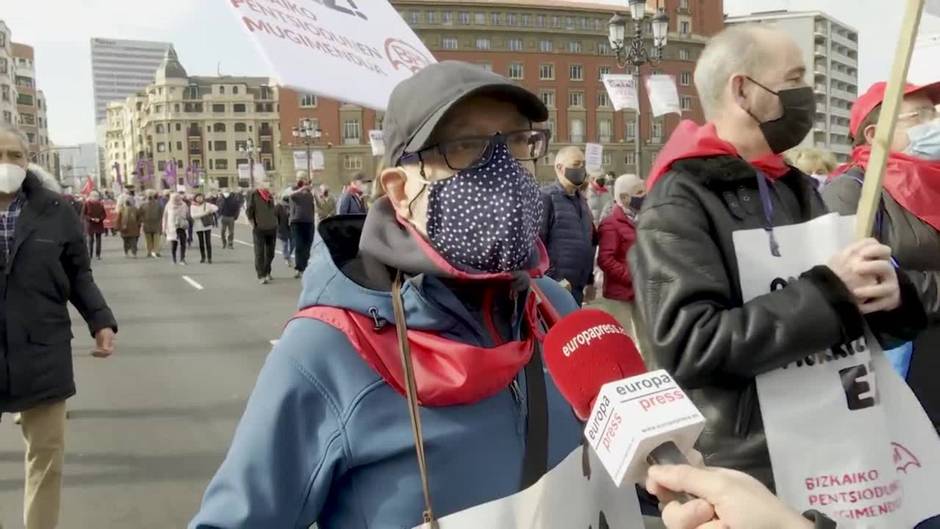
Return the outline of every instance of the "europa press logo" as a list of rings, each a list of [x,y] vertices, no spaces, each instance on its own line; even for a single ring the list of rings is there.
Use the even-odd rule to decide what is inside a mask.
[[[403,68],[409,69],[413,74],[416,73],[432,62],[415,47],[404,40],[394,38],[390,38],[385,41],[385,52],[393,68],[396,70]]]

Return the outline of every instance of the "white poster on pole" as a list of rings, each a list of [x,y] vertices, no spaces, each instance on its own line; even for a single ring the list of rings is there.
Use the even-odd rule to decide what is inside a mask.
[[[250,165],[248,163],[238,164],[237,170],[238,172],[238,176],[240,180],[249,180],[251,177]],[[265,170],[263,164],[256,162],[254,168],[254,178],[256,179],[261,178],[265,176]]]
[[[369,139],[372,151],[373,156],[383,156],[385,152],[383,132],[382,130],[369,130]]]
[[[603,170],[603,147],[601,144],[593,143],[587,143],[585,147],[585,168],[589,174],[600,174]]]
[[[927,0],[926,5],[926,11],[928,14],[940,17],[940,0]]]
[[[439,519],[439,529],[474,529],[489,528],[512,529],[570,529],[574,528],[643,529],[644,525],[634,487],[628,484],[618,488],[606,472],[592,449],[578,449],[572,452],[569,456],[534,485],[509,497],[487,503]]]
[[[310,169],[315,171],[325,169],[325,164],[323,151],[319,150],[313,150],[311,153]],[[307,156],[306,151],[293,151],[293,159],[294,169],[298,171],[305,171],[308,169],[307,164]]]
[[[603,82],[606,88],[612,104],[616,111],[627,109],[631,109],[635,110],[639,109],[639,103],[637,91],[636,82],[633,76],[628,74],[605,74],[603,77]]]
[[[387,0],[354,1],[350,0],[293,0],[286,2],[247,0],[228,0],[229,9],[243,29],[255,43],[269,66],[276,84],[304,92],[320,95],[379,110],[385,109],[392,90],[398,83],[435,61],[431,53]]]
[[[646,77],[646,85],[653,115],[657,117],[667,114],[672,113],[681,115],[681,108],[678,93],[674,76],[663,74],[658,74]]]

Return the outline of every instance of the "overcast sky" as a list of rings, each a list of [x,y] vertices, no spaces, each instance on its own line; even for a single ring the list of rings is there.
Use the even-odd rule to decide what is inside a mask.
[[[139,0],[1,0],[3,6],[1,17],[10,27],[15,41],[35,46],[38,87],[45,92],[49,106],[50,137],[59,145],[94,141],[94,110],[91,74],[90,39],[94,37],[169,41],[175,45],[183,64],[190,74],[214,75],[219,68],[224,75],[268,75],[265,65],[233,17],[227,11],[227,0],[162,0],[158,2]],[[771,9],[822,10],[860,31],[860,87],[888,75],[900,25],[902,2],[890,0],[725,0],[725,11],[730,14],[742,14]],[[940,32],[940,19],[927,16],[922,32]]]

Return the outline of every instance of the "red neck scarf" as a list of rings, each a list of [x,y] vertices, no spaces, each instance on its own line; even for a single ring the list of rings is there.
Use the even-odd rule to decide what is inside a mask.
[[[606,186],[602,186],[592,181],[590,184],[591,189],[596,193],[601,194],[609,192]]]
[[[890,152],[883,184],[886,192],[905,209],[940,232],[940,162],[923,160],[903,153]],[[854,149],[851,162],[838,168],[834,176],[841,175],[854,165],[866,170],[871,151],[871,146],[862,146]]]
[[[265,189],[257,189],[258,192],[263,201],[271,203],[273,199],[271,192],[269,190]]]
[[[720,138],[713,123],[701,126],[689,120],[684,120],[677,127],[655,161],[647,181],[647,189],[651,189],[662,176],[667,173],[675,162],[684,159],[713,157],[718,156],[730,156],[739,157],[737,149],[730,143]],[[761,158],[747,161],[748,163],[774,180],[781,178],[789,172],[789,168],[781,155],[770,154]]]

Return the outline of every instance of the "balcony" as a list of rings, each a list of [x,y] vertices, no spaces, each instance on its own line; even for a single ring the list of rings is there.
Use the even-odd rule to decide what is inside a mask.
[[[818,84],[818,82],[815,86],[815,92],[818,94],[823,94],[823,95],[827,94],[827,86],[824,84]]]
[[[824,114],[828,112],[827,104],[823,103],[817,102],[816,107],[816,112]]]
[[[826,57],[828,52],[827,51],[826,47],[821,45],[816,45],[814,51],[815,56],[818,57]]]
[[[188,151],[189,155],[201,155],[203,152],[201,147],[190,147]]]
[[[826,123],[823,121],[818,121],[814,122],[814,130],[818,132],[825,132],[826,130]]]
[[[262,137],[269,137],[273,136],[274,132],[272,127],[260,127],[259,130],[259,135]]]
[[[841,71],[836,69],[832,69],[830,73],[831,77],[839,81],[853,85],[857,85],[857,77],[847,72]]]
[[[847,34],[842,33],[838,31],[833,31],[831,35],[831,39],[835,42],[851,49],[857,49],[858,45],[856,41],[851,40]]]
[[[201,128],[190,127],[188,128],[187,129],[187,136],[191,138],[194,137],[200,137],[200,139],[202,135]]]

